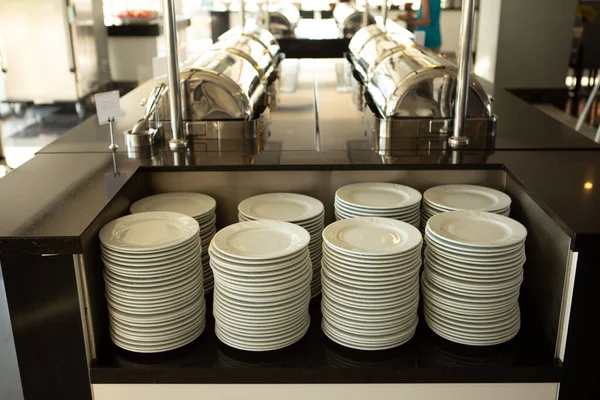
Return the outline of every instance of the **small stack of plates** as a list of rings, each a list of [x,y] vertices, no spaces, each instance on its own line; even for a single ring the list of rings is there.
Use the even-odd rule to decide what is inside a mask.
[[[511,198],[507,195],[500,191],[486,187],[474,185],[451,184],[433,187],[424,192],[423,199],[421,226],[422,233],[424,232],[428,219],[440,213],[462,209],[484,211],[506,216],[510,214]]]
[[[422,236],[416,228],[404,222],[382,218],[363,217],[337,221],[326,228],[323,233],[324,238],[322,268],[323,297],[321,306],[323,315],[322,326],[324,333],[333,341],[350,348],[365,350],[381,350],[395,347],[408,341],[414,335],[418,322],[417,311],[419,300],[419,272],[421,264],[421,252]]]
[[[162,352],[180,347],[193,341],[203,332],[205,325],[205,305],[201,264],[201,245],[198,237],[199,225],[194,219],[182,214],[167,212],[149,212],[122,217],[109,223],[102,228],[99,234],[104,271],[105,290],[110,320],[110,336],[115,344],[126,350],[143,353]]]
[[[480,346],[500,344],[514,338],[520,329],[520,311],[518,301],[525,259],[525,242],[527,231],[525,227],[513,219],[491,213],[469,210],[460,210],[439,214],[430,218],[426,228],[425,268],[422,278],[422,289],[425,319],[430,328],[441,337],[457,343]]]
[[[359,217],[377,217],[394,219],[408,223],[418,228],[420,225],[420,220],[421,216],[420,207],[422,196],[417,190],[406,186],[390,183],[357,183],[344,186],[338,189],[335,194],[335,214],[336,220]]]
[[[308,249],[310,236],[306,230],[294,224],[279,221],[259,220],[233,224],[219,231],[215,236],[209,248],[210,262],[215,277],[213,312],[215,319],[215,333],[222,342],[237,349],[252,351],[265,351],[283,348],[300,340],[308,330],[310,320],[308,308],[310,300],[310,284],[312,277],[312,269]]]
[[[238,217],[240,222],[255,220],[273,220],[293,223],[307,230],[310,235],[310,241],[308,247],[311,259],[313,276],[311,284],[311,297],[316,297],[321,291],[321,281],[320,274],[322,250],[322,233],[324,226],[324,207],[322,202],[314,198],[300,194],[288,193],[271,193],[251,197],[241,202],[238,207]]]
[[[204,287],[205,294],[211,293],[213,289],[213,279],[212,272],[209,265],[208,246],[216,232],[216,202],[214,198],[205,194],[184,192],[174,192],[155,195],[144,198],[131,205],[130,210],[131,214],[154,211],[164,211],[175,212],[187,215],[195,219],[198,223],[200,227],[200,236],[202,247],[202,264]]]

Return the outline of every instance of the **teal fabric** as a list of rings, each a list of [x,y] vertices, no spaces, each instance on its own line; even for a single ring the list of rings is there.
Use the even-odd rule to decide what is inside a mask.
[[[418,26],[414,29],[420,31],[425,31],[425,47],[429,48],[433,48],[440,47],[442,43],[440,24],[441,4],[441,0],[430,0],[430,25],[426,27],[424,26]],[[417,15],[418,20],[422,17],[422,12],[420,8]]]

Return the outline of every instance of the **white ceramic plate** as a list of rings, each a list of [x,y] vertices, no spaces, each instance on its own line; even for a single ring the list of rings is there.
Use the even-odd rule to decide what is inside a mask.
[[[481,211],[463,210],[458,210],[439,214],[429,219],[427,226],[427,231],[445,241],[460,245],[491,248],[504,247],[515,245],[524,241],[527,235],[527,230],[523,225],[516,221],[507,217]]]
[[[238,211],[245,217],[249,219],[262,219],[292,222],[302,221],[320,216],[324,210],[323,203],[312,197],[299,194],[289,193],[270,193],[251,197],[242,201],[238,206]]]
[[[408,209],[401,209],[397,211],[393,209],[379,210],[373,210],[366,208],[360,208],[352,206],[346,205],[340,202],[335,202],[335,211],[339,213],[353,215],[363,215],[367,214],[370,216],[388,217],[399,218],[408,218],[420,213],[419,204]]]
[[[388,183],[375,183],[357,183],[344,186],[338,189],[335,194],[335,198],[341,202],[350,205],[367,208],[378,209],[403,208],[413,206],[421,202],[422,197],[420,193],[414,189],[403,185]]]
[[[236,258],[255,260],[268,260],[288,256],[307,248],[311,235],[304,229],[294,224],[278,221],[260,220],[233,224],[219,231],[211,241],[211,245],[220,252]]]
[[[507,246],[489,247],[479,247],[462,244],[457,244],[443,239],[431,232],[429,228],[425,227],[425,240],[428,245],[435,246],[442,250],[446,250],[452,252],[457,252],[461,254],[470,254],[474,256],[498,255],[515,252],[524,249],[524,241]]]
[[[175,192],[159,194],[143,198],[132,204],[129,211],[133,214],[144,212],[157,211],[164,211],[181,213],[193,217],[199,217],[213,211],[216,207],[216,203],[215,199],[205,194],[185,192]]]
[[[407,252],[422,245],[422,234],[414,227],[404,222],[381,218],[364,217],[338,221],[327,226],[323,232],[324,241],[329,245],[339,251],[351,255],[355,254],[367,256],[372,255],[392,255]]]
[[[148,212],[124,216],[108,223],[100,230],[99,237],[103,246],[119,251],[129,253],[141,253],[166,249],[186,243],[199,234],[199,224],[192,218],[182,214],[167,212]]]
[[[423,197],[425,201],[434,205],[447,211],[461,209],[487,211],[493,212],[511,207],[511,198],[503,192],[486,187],[474,185],[462,185],[452,184],[438,186],[431,188],[424,192]]]

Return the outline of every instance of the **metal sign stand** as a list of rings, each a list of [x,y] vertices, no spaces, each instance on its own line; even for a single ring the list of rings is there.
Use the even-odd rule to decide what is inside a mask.
[[[109,149],[115,151],[118,149],[118,145],[115,143],[114,132],[113,124],[115,120],[114,117],[108,119],[109,128],[111,144],[110,143]]]

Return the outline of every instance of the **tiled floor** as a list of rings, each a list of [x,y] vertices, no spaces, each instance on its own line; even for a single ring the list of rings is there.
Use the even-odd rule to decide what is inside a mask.
[[[44,106],[42,107],[32,107],[28,109],[23,117],[10,116],[0,120],[0,132],[4,146],[4,154],[8,168],[0,165],[0,176],[4,175],[10,168],[16,168],[34,156],[36,152],[53,141],[61,135],[78,124],[79,122],[74,111],[67,108],[62,108],[55,106]]]

